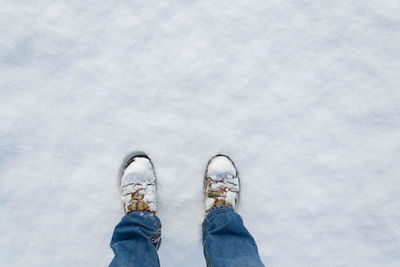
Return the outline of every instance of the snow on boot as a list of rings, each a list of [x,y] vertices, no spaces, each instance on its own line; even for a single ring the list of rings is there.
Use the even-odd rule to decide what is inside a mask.
[[[219,154],[211,158],[209,162],[206,169],[204,181],[205,205],[206,215],[212,207],[224,205],[232,207],[236,212],[236,209],[238,202],[240,187],[239,181],[238,172],[232,160],[228,156]]]
[[[121,186],[121,198],[123,203],[125,214],[137,211],[149,211],[156,214],[156,177],[153,165],[149,157],[144,152],[135,152],[126,163],[122,174],[120,188]]]

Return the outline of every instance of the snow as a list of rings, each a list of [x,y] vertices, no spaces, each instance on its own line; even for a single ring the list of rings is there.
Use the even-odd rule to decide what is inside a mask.
[[[225,201],[226,201],[231,204],[232,207],[235,211],[236,207],[236,202],[237,194],[236,192],[228,191],[227,190]]]
[[[206,211],[210,210],[213,206],[215,202],[215,199],[213,198],[205,198],[205,209]],[[208,212],[204,214],[204,215],[208,214]]]
[[[224,180],[232,180],[237,177],[236,176],[236,170],[230,159],[224,156],[216,156],[210,161],[208,166],[207,167],[207,171],[206,175],[212,179],[213,181],[217,181],[221,179]]]
[[[152,164],[149,159],[141,157],[136,157],[134,161],[127,166],[124,171],[121,180],[121,186],[122,188],[130,184],[138,183],[142,183],[146,182],[153,183],[155,182],[155,175]]]
[[[163,240],[159,253],[162,266],[205,266],[201,242],[201,220],[204,212],[203,177],[208,158],[219,152],[231,156],[240,174],[241,192],[238,211],[257,242],[261,257],[267,266],[400,266],[400,75],[400,30],[399,2],[394,0],[338,1],[261,0],[237,1],[35,1],[0,1],[0,204],[2,237],[0,241],[0,261],[2,266],[106,266],[113,257],[109,244],[113,229],[123,215],[118,182],[119,166],[126,155],[134,150],[143,150],[153,159],[158,181],[158,213],[163,225]]]

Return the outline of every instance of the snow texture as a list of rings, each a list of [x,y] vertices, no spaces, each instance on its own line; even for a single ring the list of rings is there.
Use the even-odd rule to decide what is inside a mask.
[[[258,244],[261,257],[267,266],[400,266],[400,3],[394,0],[338,1],[265,0],[233,1],[91,1],[48,1],[0,0],[0,209],[1,215],[0,266],[106,266],[113,257],[109,244],[113,229],[123,215],[118,186],[118,169],[124,157],[133,150],[143,150],[152,158],[158,178],[158,214],[163,224],[163,241],[159,253],[162,266],[205,266],[202,251],[200,223],[203,213],[203,177],[207,160],[218,152],[232,156],[242,179],[239,211]]]

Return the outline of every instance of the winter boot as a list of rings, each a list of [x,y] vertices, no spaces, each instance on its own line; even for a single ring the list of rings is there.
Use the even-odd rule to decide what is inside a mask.
[[[207,215],[209,211],[212,207],[224,205],[232,207],[236,211],[237,206],[238,202],[240,188],[238,172],[233,162],[229,157],[224,155],[218,154],[210,159],[207,165],[204,181],[205,205],[205,211]]]
[[[128,159],[123,167],[120,186],[121,188],[121,198],[123,203],[125,214],[137,211],[149,211],[155,214],[157,212],[156,207],[156,177],[153,165],[149,157],[143,152],[135,152]]]

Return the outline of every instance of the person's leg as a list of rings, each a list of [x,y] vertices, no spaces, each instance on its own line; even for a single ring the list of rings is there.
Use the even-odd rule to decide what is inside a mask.
[[[264,266],[259,256],[256,244],[253,238],[245,227],[241,218],[230,206],[216,206],[210,210],[202,225],[203,235],[203,245],[207,266],[218,267],[240,267],[244,266],[249,267]]]
[[[110,245],[115,255],[110,265],[113,267],[147,267],[160,266],[157,251],[161,242],[161,224],[159,219],[156,215],[156,177],[153,165],[149,157],[144,152],[135,152],[127,158],[123,166],[121,176],[121,194],[125,215],[120,222],[115,228]]]
[[[202,225],[203,234],[202,238],[205,258],[208,266],[215,267],[234,267],[238,266],[255,267],[264,266],[260,259],[255,241],[243,224],[241,217],[235,212],[238,202],[240,189],[240,185],[238,172],[232,160],[228,157],[224,155],[215,155],[208,163],[205,174],[204,181],[205,205],[206,216]]]
[[[147,266],[151,267],[156,266],[160,266],[157,251],[161,242],[161,224],[159,218],[151,212],[146,211],[142,212],[138,211],[129,213],[123,217],[120,223],[115,228],[110,245],[115,255],[115,256],[110,265],[111,267],[122,266]]]

